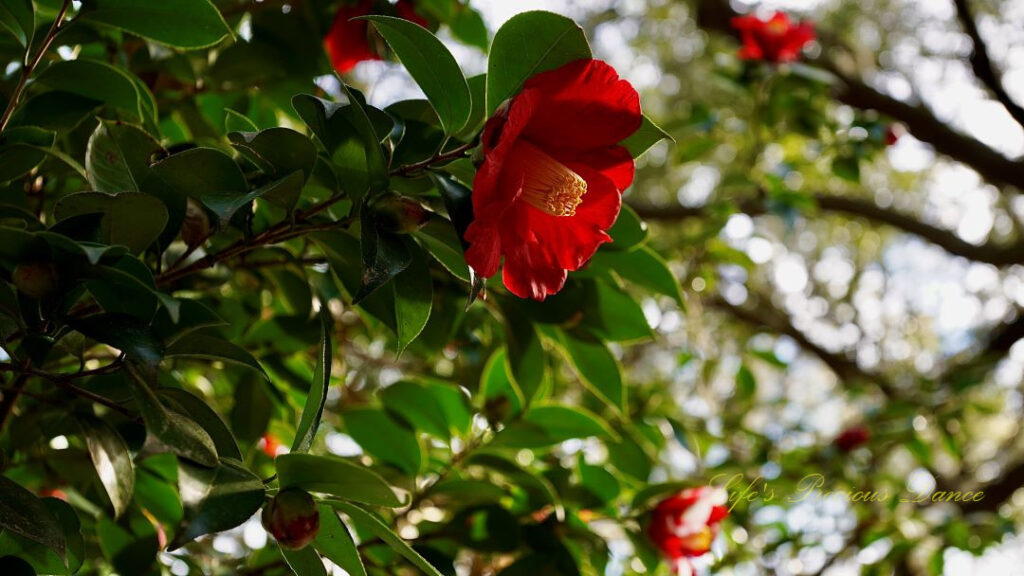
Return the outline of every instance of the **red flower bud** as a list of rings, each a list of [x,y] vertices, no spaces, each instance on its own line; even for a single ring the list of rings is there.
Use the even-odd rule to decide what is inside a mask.
[[[32,263],[17,265],[12,274],[12,280],[16,288],[22,293],[34,299],[41,299],[57,290],[59,282],[59,275],[56,268],[51,263]]]
[[[282,446],[275,436],[268,433],[262,436],[262,450],[268,457],[272,459],[276,458],[279,449]]]
[[[372,202],[371,207],[381,228],[387,231],[400,234],[407,234],[417,231],[429,222],[430,213],[418,202],[402,195],[389,193]]]
[[[845,453],[850,452],[864,445],[870,440],[871,436],[870,429],[863,425],[858,425],[847,429],[842,432],[835,438],[834,443],[839,450]]]
[[[777,12],[768,20],[762,20],[755,16],[745,16],[732,18],[732,26],[739,32],[743,45],[738,55],[743,59],[764,61],[771,63],[789,62],[797,60],[803,48],[816,37],[812,23],[793,23],[785,13]]]
[[[583,268],[601,244],[612,241],[607,232],[617,218],[621,205],[621,194],[633,182],[635,166],[630,153],[618,144],[637,130],[641,123],[640,101],[636,90],[607,64],[597,60],[582,59],[536,75],[525,82],[522,91],[496,112],[485,125],[481,146],[483,160],[474,179],[472,199],[475,218],[464,235],[470,245],[465,257],[478,275],[485,277],[495,276],[504,257],[503,282],[508,290],[519,297],[541,300],[561,290],[569,272]]]
[[[892,146],[896,144],[904,132],[902,125],[898,124],[890,124],[886,129],[884,136],[884,142],[886,146]]]
[[[720,522],[728,515],[727,494],[724,489],[713,487],[699,487],[684,490],[660,502],[652,513],[647,532],[651,541],[673,565],[677,574],[692,574],[692,568],[686,559],[703,555],[709,552],[712,543],[720,529]]]
[[[280,491],[269,504],[264,507],[261,519],[264,527],[278,542],[283,547],[295,550],[303,548],[314,539],[319,529],[320,522],[318,509],[316,503],[310,494],[303,490],[295,488],[289,488]]]

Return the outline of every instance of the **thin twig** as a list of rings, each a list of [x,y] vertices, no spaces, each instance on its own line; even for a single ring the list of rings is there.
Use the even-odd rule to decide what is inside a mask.
[[[67,11],[73,0],[64,0],[60,9],[37,53],[23,68],[18,82],[0,119],[0,135],[4,132],[15,110],[20,102],[21,97],[29,79],[54,41],[56,35],[62,26]],[[26,57],[32,45],[26,46]]]
[[[403,165],[391,171],[389,175],[396,176],[404,176],[425,170],[435,164],[449,160],[453,160],[465,157],[466,152],[473,148],[474,144],[472,141],[444,153],[439,153],[423,161],[411,164]]]

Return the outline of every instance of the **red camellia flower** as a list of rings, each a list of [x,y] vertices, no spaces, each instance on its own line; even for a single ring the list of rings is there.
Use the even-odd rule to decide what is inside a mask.
[[[648,536],[665,557],[672,562],[675,572],[681,576],[690,576],[693,572],[692,566],[687,559],[704,555],[710,550],[712,543],[720,529],[720,522],[728,515],[727,500],[728,496],[724,489],[715,487],[698,487],[684,490],[660,502],[653,512],[648,529]]]
[[[864,445],[870,440],[871,436],[870,429],[863,425],[858,425],[847,429],[842,432],[835,438],[834,443],[839,450],[845,453],[850,452]]]
[[[805,45],[816,38],[812,24],[804,22],[800,23],[793,23],[785,13],[777,12],[767,21],[751,15],[733,18],[732,25],[740,34],[743,45],[739,54],[741,58],[749,60],[758,60],[774,63],[796,61]]]
[[[369,22],[362,20],[352,20],[360,17],[379,13],[375,8],[375,0],[359,0],[354,3],[344,3],[340,6],[330,29],[324,39],[324,45],[334,68],[338,73],[345,73],[351,70],[361,61],[381,59],[380,50],[370,40]],[[416,13],[412,0],[400,0],[393,8],[397,16],[423,26],[428,22]]]
[[[638,93],[605,62],[585,58],[536,75],[525,82],[521,92],[503,105],[486,124],[482,136],[483,161],[475,177],[472,198],[475,219],[466,231],[467,261],[483,278],[495,275],[504,256],[503,281],[508,290],[519,297],[541,300],[563,288],[568,273],[585,265],[600,245],[611,240],[606,231],[613,225],[621,207],[621,193],[632,183],[635,169],[632,157],[619,143],[638,129],[642,120]]]

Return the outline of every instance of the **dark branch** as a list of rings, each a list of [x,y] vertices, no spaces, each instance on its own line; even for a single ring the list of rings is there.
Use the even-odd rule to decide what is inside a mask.
[[[1002,82],[1002,75],[990,58],[986,43],[982,39],[975,20],[970,11],[967,0],[954,0],[958,18],[965,32],[971,39],[973,46],[970,61],[975,75],[988,89],[1021,126],[1024,126],[1024,109],[1012,99],[1006,90]]]
[[[806,351],[816,356],[823,362],[842,380],[859,380],[873,383],[889,398],[898,397],[898,392],[893,384],[885,376],[867,371],[845,356],[840,354],[831,352],[810,340],[808,336],[794,326],[786,316],[766,304],[763,297],[755,309],[736,306],[722,299],[715,299],[710,303],[713,307],[727,311],[731,316],[751,326],[764,329],[790,337]]]
[[[991,242],[979,245],[966,242],[950,231],[925,223],[910,215],[881,207],[870,200],[829,194],[816,194],[814,197],[821,211],[860,217],[875,222],[888,225],[919,237],[941,247],[951,254],[963,257],[973,261],[989,263],[998,266],[1024,264],[1024,242],[1009,244],[999,244]],[[663,206],[644,204],[630,204],[644,220],[674,220],[703,217],[707,215],[705,207]],[[752,199],[740,202],[739,209],[750,216],[763,215],[767,211],[761,200]]]
[[[984,496],[979,502],[966,502],[962,504],[961,509],[964,513],[985,512],[995,512],[1017,492],[1024,484],[1024,460],[1010,469],[999,479],[980,488],[984,492]]]
[[[883,94],[859,80],[839,71],[834,64],[822,58],[818,64],[833,73],[841,80],[836,96],[839,101],[856,108],[877,111],[902,122],[916,138],[933,146],[938,152],[970,167],[991,183],[1003,186],[1020,186],[1024,179],[1024,162],[1012,160],[981,142],[950,127],[925,106],[910,104]],[[731,35],[735,34],[730,25],[730,18],[738,14],[732,9],[728,0],[701,0],[697,11],[698,23],[703,28]],[[828,54],[836,47],[826,30],[820,34],[824,54]]]

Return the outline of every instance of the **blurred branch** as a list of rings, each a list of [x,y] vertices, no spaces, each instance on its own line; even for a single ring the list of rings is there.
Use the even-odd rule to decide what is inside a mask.
[[[719,297],[710,302],[711,306],[725,311],[735,318],[754,327],[764,329],[790,337],[806,351],[815,355],[823,362],[842,380],[860,380],[874,383],[889,399],[900,396],[892,382],[885,376],[867,371],[845,356],[838,353],[831,352],[811,341],[807,335],[795,327],[788,317],[768,304],[766,299],[762,297],[757,299],[757,307],[747,308],[734,305]]]
[[[867,85],[861,80],[839,70],[835,63],[822,58],[816,64],[837,76],[840,81],[836,95],[839,101],[855,108],[875,110],[902,122],[916,138],[933,146],[935,150],[974,169],[986,180],[994,184],[1006,186],[1019,186],[1024,180],[1024,163],[1010,159],[985,144],[950,127],[925,106],[912,104],[890,97]],[[698,0],[697,24],[706,29],[733,35],[730,23],[731,17],[738,15],[727,0]],[[830,35],[822,34],[823,54],[829,54],[835,46],[825,40]]]
[[[987,46],[981,36],[975,20],[970,11],[967,0],[953,0],[956,8],[958,18],[965,32],[971,39],[973,46],[970,61],[975,75],[989,90],[1019,124],[1024,128],[1024,108],[1017,104],[1007,92],[1003,84],[1001,71],[997,70],[990,57]]]
[[[888,225],[919,237],[941,247],[951,254],[975,261],[1001,266],[1024,263],[1024,242],[1019,241],[1012,244],[999,244],[991,242],[978,245],[964,241],[951,231],[925,223],[910,215],[882,207],[869,200],[829,194],[815,194],[813,197],[821,211],[862,217],[868,220]],[[705,207],[686,207],[679,205],[665,206],[631,203],[631,207],[645,220],[675,220],[708,216]],[[752,216],[765,214],[768,210],[762,200],[753,198],[739,202],[739,210]]]
[[[984,493],[984,498],[977,502],[965,502],[961,504],[961,509],[964,513],[989,512],[994,513],[1020,489],[1024,486],[1024,460],[1011,468],[999,479],[980,488]]]

